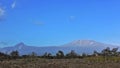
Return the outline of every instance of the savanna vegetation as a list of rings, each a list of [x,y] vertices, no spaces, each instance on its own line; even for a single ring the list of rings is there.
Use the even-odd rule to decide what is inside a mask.
[[[80,55],[78,54],[73,50],[71,50],[68,54],[64,54],[63,50],[62,52],[61,50],[56,53],[56,55],[52,55],[51,53],[44,53],[44,55],[40,56],[39,56],[35,53],[33,52],[29,55],[24,55],[20,56],[18,51],[13,51],[9,54],[7,54],[0,52],[0,68],[120,68],[120,53],[117,48],[110,49],[109,47],[108,47],[104,49],[100,52],[94,51],[93,54],[89,55],[84,53]]]

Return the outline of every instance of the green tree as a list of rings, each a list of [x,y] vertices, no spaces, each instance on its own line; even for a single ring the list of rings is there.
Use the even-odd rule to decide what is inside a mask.
[[[37,57],[37,54],[34,52],[32,52],[30,56],[34,58],[35,57]]]
[[[107,47],[107,48],[102,50],[101,55],[104,56],[118,56],[119,54],[120,53],[116,51],[118,51],[118,48],[113,48],[111,51],[109,47]]]
[[[93,56],[98,56],[99,54],[96,50],[93,52]]]
[[[48,58],[48,53],[46,51],[43,56],[43,58]]]
[[[78,54],[73,50],[71,50],[71,52],[67,54],[66,55],[67,58],[77,58],[78,56]]]
[[[48,53],[48,58],[50,59],[54,58],[53,57],[51,53]]]
[[[45,58],[49,58],[49,59],[53,58],[52,54],[50,53],[45,52],[45,54],[41,57]]]
[[[104,49],[103,49],[101,53],[103,57],[104,56],[110,56],[111,55],[111,51],[109,47],[108,47]]]
[[[10,54],[11,58],[15,59],[18,58],[19,58],[19,53],[16,49],[16,51],[12,51]]]
[[[111,51],[112,56],[119,56],[118,48],[113,48]]]
[[[58,53],[56,53],[56,57],[59,58],[57,59],[64,58],[64,54],[63,51],[58,51]]]
[[[83,58],[88,56],[87,55],[86,53],[82,53],[82,56]]]
[[[4,53],[0,52],[0,61],[4,60],[5,59],[9,59],[9,55],[8,55]]]

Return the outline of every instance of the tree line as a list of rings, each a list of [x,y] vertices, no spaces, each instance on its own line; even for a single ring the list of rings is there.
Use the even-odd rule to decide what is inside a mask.
[[[87,57],[100,56],[106,57],[115,56],[120,56],[120,51],[119,53],[118,48],[115,48],[111,49],[108,47],[104,49],[100,52],[94,51],[93,54],[89,54],[83,53],[81,55],[77,54],[74,50],[72,50],[68,53],[66,54],[65,55],[63,51],[59,50],[56,54],[57,55],[52,55],[51,53],[47,53],[47,52],[43,54],[45,55],[39,56],[34,52],[33,52],[29,55],[24,55],[20,56],[19,52],[16,50],[17,51],[13,51],[9,54],[7,54],[0,52],[0,61],[8,59],[8,60],[11,59],[25,58],[39,58],[37,57],[41,58],[54,59],[63,59],[76,58],[83,58]]]

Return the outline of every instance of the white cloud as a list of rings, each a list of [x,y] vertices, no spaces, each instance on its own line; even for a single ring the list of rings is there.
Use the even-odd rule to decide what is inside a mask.
[[[1,7],[0,8],[0,21],[2,19],[5,14],[5,10]]]
[[[75,16],[70,16],[70,20],[74,20],[75,18]]]
[[[4,15],[5,11],[4,9],[0,7],[0,17]]]
[[[68,19],[69,22],[71,23],[75,22],[76,18],[76,16],[69,16]]]
[[[16,6],[16,1],[14,1],[11,6],[11,7],[13,10]]]

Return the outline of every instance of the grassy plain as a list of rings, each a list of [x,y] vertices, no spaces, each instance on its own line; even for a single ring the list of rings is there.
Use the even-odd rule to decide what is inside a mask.
[[[0,68],[120,68],[120,57],[85,57],[87,58],[83,58],[79,59],[81,58],[66,59],[52,59],[36,58],[28,58],[12,60],[8,60],[0,61]]]

